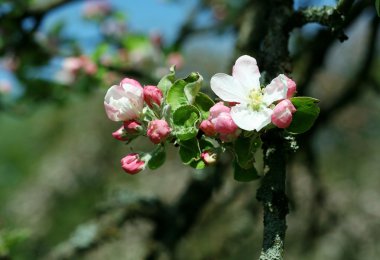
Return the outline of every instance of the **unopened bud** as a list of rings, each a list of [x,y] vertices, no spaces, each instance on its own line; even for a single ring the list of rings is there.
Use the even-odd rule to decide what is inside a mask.
[[[272,114],[271,119],[272,123],[276,126],[280,128],[288,128],[292,121],[292,115],[296,110],[296,109],[289,99],[285,99],[278,103],[275,107]]]
[[[116,139],[122,141],[127,141],[128,139],[127,135],[127,131],[125,130],[124,126],[120,127],[119,129],[112,133],[112,136]]]
[[[163,97],[163,94],[161,90],[155,86],[145,86],[144,89],[143,94],[144,92],[144,100],[150,108],[153,108],[153,104],[155,104],[159,106],[161,105]]]
[[[217,154],[210,151],[205,151],[201,153],[201,157],[203,161],[204,161],[206,165],[211,165],[216,163],[217,158]]]
[[[171,132],[171,129],[168,124],[165,120],[154,120],[149,123],[147,131],[147,135],[151,141],[155,144],[161,143],[164,142]]]
[[[129,174],[136,174],[145,168],[145,161],[141,160],[139,154],[135,153],[130,153],[132,154],[129,154],[123,158],[121,160],[122,167],[125,172]]]
[[[201,131],[202,130],[206,136],[214,136],[216,133],[214,125],[212,124],[210,120],[203,120],[200,125],[199,127]]]

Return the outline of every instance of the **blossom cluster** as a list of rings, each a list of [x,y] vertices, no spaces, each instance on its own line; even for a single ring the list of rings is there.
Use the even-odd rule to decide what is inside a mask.
[[[109,119],[122,122],[122,126],[112,134],[115,139],[128,142],[139,136],[146,136],[156,147],[152,153],[133,153],[126,155],[121,161],[122,167],[128,174],[135,174],[148,167],[154,169],[160,166],[165,159],[165,143],[171,143],[179,147],[180,156],[183,162],[197,169],[213,164],[219,152],[227,149],[238,150],[256,147],[253,143],[257,144],[261,134],[274,127],[287,129],[292,125],[293,117],[298,108],[292,103],[296,102],[302,113],[304,103],[311,104],[316,102],[310,98],[302,99],[292,98],[296,92],[296,84],[293,80],[282,74],[273,79],[267,86],[261,86],[260,75],[256,60],[247,54],[238,58],[233,67],[232,75],[218,73],[211,78],[210,85],[212,90],[221,101],[214,103],[210,97],[199,91],[202,83],[202,77],[197,73],[193,73],[184,79],[176,79],[174,70],[168,75],[161,79],[157,86],[149,85],[143,87],[138,81],[128,78],[123,79],[119,85],[114,85],[107,91],[104,102],[106,113]],[[251,153],[251,151],[235,151],[237,164],[244,169],[251,167],[252,158],[242,162],[238,154]],[[295,132],[302,132],[306,126],[292,127]],[[238,145],[248,139],[248,145]]]

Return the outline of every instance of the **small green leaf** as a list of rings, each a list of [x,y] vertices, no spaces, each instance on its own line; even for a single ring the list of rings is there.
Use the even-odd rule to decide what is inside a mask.
[[[153,170],[158,168],[165,162],[166,158],[166,154],[165,147],[162,145],[157,145],[155,149],[150,153],[151,157],[149,161],[148,162],[148,167]]]
[[[290,99],[297,110],[293,115],[292,123],[286,130],[291,133],[296,134],[300,134],[305,132],[309,130],[312,126],[319,115],[320,109],[317,104],[319,100],[309,97],[295,97]]]
[[[375,5],[377,13],[377,14],[380,18],[380,0],[376,0]]]
[[[175,80],[175,66],[172,66],[170,69],[170,73],[164,76],[159,82],[157,86],[164,94],[165,97],[167,92],[170,89],[173,84]]]
[[[259,137],[246,137],[240,136],[234,143],[234,149],[236,157],[236,160],[240,167],[247,169],[251,168],[255,160],[254,156],[256,151],[261,145],[261,141]]]
[[[196,138],[194,138],[189,140],[183,141],[180,142],[179,153],[181,159],[184,164],[190,164],[194,161],[198,161],[200,158],[200,153],[201,153],[198,141]]]
[[[206,166],[206,165],[203,160],[195,160],[193,161],[189,164],[192,168],[200,170],[200,169],[204,169]]]
[[[215,104],[213,100],[206,94],[205,93],[199,92],[196,97],[194,105],[200,110],[202,117],[202,119],[207,119],[209,115],[209,111],[211,107]]]
[[[243,182],[247,182],[255,180],[260,178],[258,174],[257,173],[256,169],[254,166],[248,169],[244,169],[240,167],[238,163],[235,160],[233,167],[234,165],[234,178],[236,181]]]
[[[203,79],[198,73],[191,73],[187,78],[176,80],[167,93],[166,102],[171,106],[172,110],[176,110],[178,107],[189,104],[193,104],[196,96],[200,90]]]
[[[198,128],[195,126],[199,123],[200,119],[200,113],[197,108],[191,105],[185,105],[180,107],[173,113],[173,115],[174,133],[178,139],[183,140],[187,140],[192,138],[196,136],[198,132]]]

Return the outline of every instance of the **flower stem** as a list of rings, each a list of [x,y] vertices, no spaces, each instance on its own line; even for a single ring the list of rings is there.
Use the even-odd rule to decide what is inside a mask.
[[[283,259],[283,253],[286,228],[286,216],[288,213],[288,202],[285,193],[286,163],[286,153],[285,144],[280,131],[274,129],[268,132],[263,138],[264,166],[265,175],[262,181],[261,187],[257,190],[257,199],[262,202],[264,210],[264,227],[262,251],[259,260],[278,260]]]

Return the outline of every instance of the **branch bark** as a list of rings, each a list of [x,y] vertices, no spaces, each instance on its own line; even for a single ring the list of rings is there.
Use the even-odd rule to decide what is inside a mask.
[[[262,202],[264,210],[264,225],[262,251],[260,256],[260,260],[278,260],[283,259],[283,255],[286,227],[286,216],[288,213],[288,201],[285,193],[286,169],[286,144],[284,139],[282,130],[270,130],[263,137],[264,169],[265,174],[260,187],[257,192],[257,199]],[[282,1],[278,0],[271,0],[269,6],[268,30],[264,39],[261,60],[263,64],[265,72],[264,79],[267,82],[279,74],[292,71],[288,50],[289,32],[291,28],[288,25],[293,13],[293,0]]]

